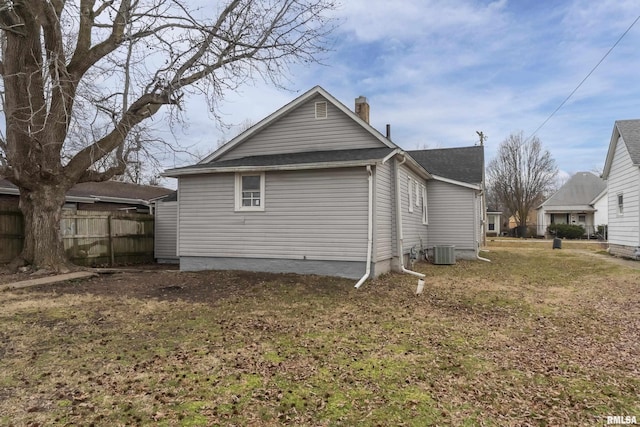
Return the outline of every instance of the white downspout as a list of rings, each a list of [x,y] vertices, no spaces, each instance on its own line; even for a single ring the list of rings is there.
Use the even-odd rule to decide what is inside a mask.
[[[476,253],[476,258],[479,260],[487,262],[491,262],[491,260],[480,256],[478,251],[477,255]]]
[[[368,239],[367,248],[366,269],[365,273],[361,278],[355,285],[355,288],[359,288],[365,281],[369,277],[370,273],[370,268],[372,256],[373,225],[373,185],[371,165],[367,165],[366,168],[368,175]]]
[[[403,243],[402,211],[401,200],[400,166],[406,161],[406,156],[403,155],[402,161],[396,165],[395,184],[396,182],[396,214],[397,236],[397,243],[400,266],[400,270],[405,273],[419,277],[420,279],[424,279],[425,275],[405,268],[404,264]],[[421,292],[420,285],[424,286],[424,282],[419,280],[418,290],[417,294]]]

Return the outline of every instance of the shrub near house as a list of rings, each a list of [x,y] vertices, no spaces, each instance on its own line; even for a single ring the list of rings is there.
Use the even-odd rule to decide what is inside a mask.
[[[586,233],[585,228],[580,225],[566,224],[550,224],[547,229],[550,234],[560,238],[573,239],[579,239],[583,237]]]

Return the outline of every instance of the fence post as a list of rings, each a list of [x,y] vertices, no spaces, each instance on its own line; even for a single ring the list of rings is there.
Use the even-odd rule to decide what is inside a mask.
[[[110,264],[112,268],[115,264],[114,248],[113,244],[112,225],[112,216],[113,215],[109,214],[107,219],[108,221],[108,237],[110,256]]]

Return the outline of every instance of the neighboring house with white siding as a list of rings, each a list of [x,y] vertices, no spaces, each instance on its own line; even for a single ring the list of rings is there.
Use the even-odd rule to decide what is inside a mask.
[[[605,163],[603,178],[607,180],[608,186],[608,239],[611,253],[615,255],[632,258],[640,259],[640,119],[634,120],[620,120],[615,122]]]
[[[502,213],[503,212],[488,206],[486,214],[487,219],[486,236],[489,237],[493,237],[500,236],[502,232],[501,229]]]
[[[608,220],[607,189],[607,184],[605,180],[590,172],[577,172],[556,192],[537,207],[537,235],[542,236],[547,236],[549,224],[566,224],[583,226],[586,236],[590,237],[596,234],[598,226],[606,225]]]
[[[460,256],[476,256],[478,229],[473,220],[479,205],[467,202],[469,188],[480,191],[481,185],[445,178],[435,178],[411,153],[405,152],[368,124],[369,106],[363,97],[356,99],[356,113],[350,110],[318,85],[275,112],[224,145],[196,165],[168,170],[164,175],[178,178],[177,229],[177,252],[182,270],[231,269],[272,272],[290,272],[339,276],[364,280],[394,270],[403,270],[409,261],[409,254],[424,252],[435,242],[460,243]],[[470,210],[454,227],[447,223],[446,231],[437,233],[442,220],[437,204],[457,202],[457,196],[466,201],[453,209]],[[438,195],[439,185],[449,189]],[[470,234],[459,238],[461,228]],[[477,159],[482,169],[482,155]]]

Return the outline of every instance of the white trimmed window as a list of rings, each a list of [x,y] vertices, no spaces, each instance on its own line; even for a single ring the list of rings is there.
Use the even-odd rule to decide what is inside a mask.
[[[413,181],[411,177],[408,177],[407,187],[408,199],[408,210],[411,214],[413,211]]]
[[[422,186],[422,222],[424,225],[428,225],[428,220],[427,201],[427,192],[426,187]]]
[[[265,173],[237,173],[235,176],[235,211],[264,211],[265,177]]]
[[[418,181],[416,179],[415,184],[415,205],[416,207],[420,207],[420,196],[421,192],[420,189],[421,187]]]
[[[621,193],[617,195],[617,203],[618,209],[617,211],[618,215],[622,216],[624,213],[624,205],[623,194]]]

